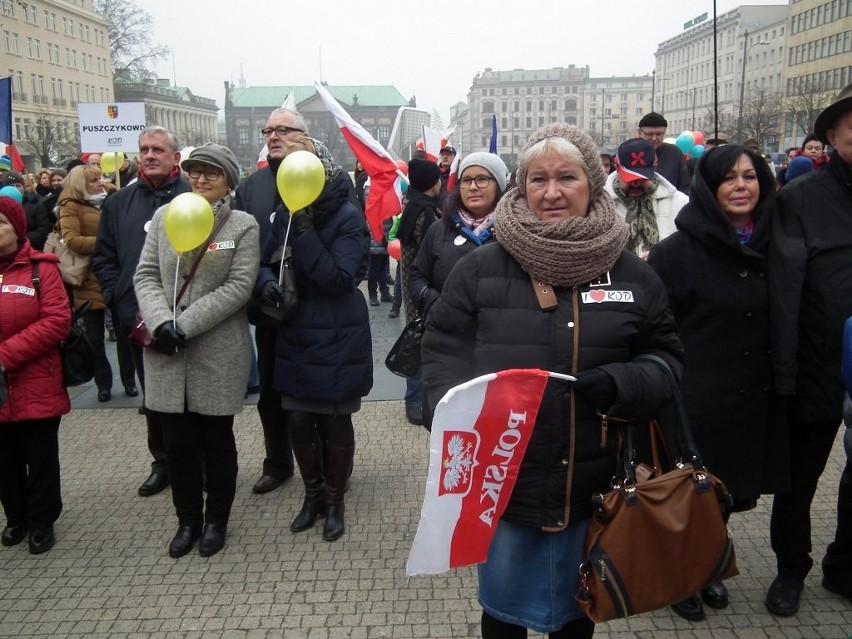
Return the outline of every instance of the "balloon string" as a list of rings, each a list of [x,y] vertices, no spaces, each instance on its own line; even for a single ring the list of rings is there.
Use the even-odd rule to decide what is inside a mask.
[[[177,254],[176,272],[175,275],[175,283],[173,291],[173,325],[175,332],[177,331],[176,324],[176,320],[177,310],[176,306],[178,285],[179,278],[180,260],[181,254],[179,251]]]
[[[283,244],[281,263],[280,262],[278,285],[282,286],[284,278],[285,257],[286,253],[287,244],[289,236],[290,229],[292,222],[292,213],[289,218],[287,227],[285,233]]]

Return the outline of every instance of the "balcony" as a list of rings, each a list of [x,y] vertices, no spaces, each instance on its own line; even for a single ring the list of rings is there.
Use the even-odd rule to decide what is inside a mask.
[[[12,94],[12,98],[14,101],[23,102],[27,102],[27,94],[13,91]]]
[[[67,101],[63,98],[53,98],[53,105],[59,107],[66,107],[67,103]]]
[[[46,96],[42,95],[34,95],[33,98],[34,103],[38,104],[42,104],[46,105],[49,104],[49,100]]]

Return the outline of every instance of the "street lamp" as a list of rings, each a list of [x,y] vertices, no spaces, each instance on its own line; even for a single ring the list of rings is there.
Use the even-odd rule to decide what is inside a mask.
[[[763,41],[759,40],[751,45],[748,44],[748,29],[744,33],[743,57],[739,103],[739,114],[737,128],[737,141],[741,143],[742,141],[743,116],[744,102],[744,94],[746,67],[748,52],[753,46],[758,46],[769,45],[768,41]]]
[[[678,93],[683,94],[688,98],[691,98],[692,115],[690,127],[692,131],[696,130],[695,123],[695,105],[697,88],[694,86],[691,95],[688,91],[682,90],[678,91]]]

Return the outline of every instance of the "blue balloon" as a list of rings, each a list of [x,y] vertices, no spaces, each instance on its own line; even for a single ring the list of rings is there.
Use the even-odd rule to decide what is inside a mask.
[[[694,140],[691,135],[687,137],[685,134],[681,134],[675,141],[675,145],[680,149],[683,154],[690,153],[690,152],[694,145]]]
[[[700,158],[704,151],[704,145],[700,144],[695,144],[697,145],[693,146],[690,152],[691,157],[696,158]]]
[[[404,195],[406,194],[409,187],[409,183],[399,178],[396,178],[399,180],[401,193]]]
[[[13,199],[20,204],[22,204],[23,199],[22,195],[16,187],[12,186],[6,186],[0,189],[0,197],[7,197]]]

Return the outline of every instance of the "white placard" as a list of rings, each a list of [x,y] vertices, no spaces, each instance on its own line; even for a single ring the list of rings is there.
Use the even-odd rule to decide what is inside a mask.
[[[80,131],[80,142],[81,152],[106,152],[111,151],[138,152],[138,137],[140,132],[146,128],[144,103],[115,102],[111,103],[82,103],[78,105],[78,112]]]

